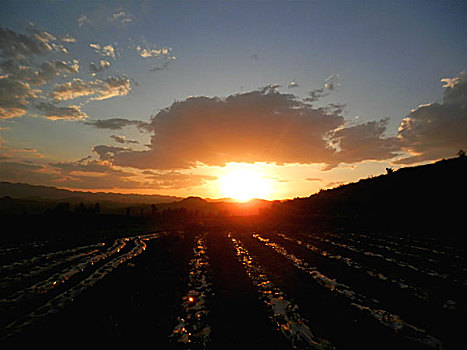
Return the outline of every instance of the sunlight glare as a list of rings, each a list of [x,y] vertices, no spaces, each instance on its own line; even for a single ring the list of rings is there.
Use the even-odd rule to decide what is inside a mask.
[[[247,201],[254,198],[263,199],[267,198],[270,191],[269,181],[258,171],[253,166],[237,164],[237,165],[228,170],[224,175],[220,177],[220,189],[223,196],[235,199],[241,201]]]

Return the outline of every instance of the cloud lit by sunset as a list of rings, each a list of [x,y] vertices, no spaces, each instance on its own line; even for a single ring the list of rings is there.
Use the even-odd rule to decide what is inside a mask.
[[[0,338],[3,348],[55,343],[112,344],[149,344],[158,349],[306,349],[329,350],[378,349],[458,349],[465,343],[463,328],[467,314],[467,237],[464,232],[467,165],[467,86],[466,45],[467,1],[439,0],[382,1],[366,0],[251,1],[237,0],[208,1],[114,0],[110,1],[0,0],[0,247],[2,299]]]
[[[462,43],[465,29],[454,8],[394,3],[372,4],[363,11],[354,3],[279,2],[269,3],[189,3],[177,4],[156,2],[66,3],[7,2],[0,4],[0,56],[1,180],[96,191],[151,193],[185,196],[280,199],[307,196],[324,188],[384,172],[385,168],[427,162],[455,155],[458,150],[467,147],[467,77]],[[243,170],[232,170],[234,164],[244,164]],[[434,17],[443,30],[432,25]]]

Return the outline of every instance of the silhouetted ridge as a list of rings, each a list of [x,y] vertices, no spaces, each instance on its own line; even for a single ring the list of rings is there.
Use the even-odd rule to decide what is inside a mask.
[[[97,192],[73,191],[47,186],[42,186],[19,183],[0,182],[0,197],[8,196],[13,198],[20,199],[45,200],[58,200],[74,202],[87,201],[106,201],[132,203],[166,203],[179,200],[182,198],[171,196],[151,195],[127,194],[104,192]]]
[[[460,234],[463,216],[465,212],[464,206],[466,195],[465,180],[467,176],[467,157],[461,157],[440,161],[433,164],[404,168],[394,171],[389,170],[387,174],[369,178],[328,190],[323,190],[307,198],[298,198],[284,203],[276,207],[274,215],[280,217],[280,225],[291,223],[305,227],[314,225],[323,229],[362,230],[408,232],[450,236]]]

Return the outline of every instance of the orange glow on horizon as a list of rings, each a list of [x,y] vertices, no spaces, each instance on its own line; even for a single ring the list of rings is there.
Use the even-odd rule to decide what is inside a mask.
[[[323,173],[321,164],[311,165],[291,164],[281,165],[262,163],[243,163],[231,162],[222,167],[201,165],[180,174],[200,176],[208,176],[212,178],[198,185],[177,187],[169,186],[165,188],[158,186],[152,187],[148,180],[141,176],[141,187],[124,188],[120,187],[108,188],[80,188],[56,185],[56,187],[72,191],[97,192],[142,195],[156,195],[177,197],[173,201],[192,196],[199,197],[209,200],[222,200],[230,198],[238,202],[246,202],[254,198],[269,200],[285,200],[297,197],[304,197],[316,193],[321,189],[329,188],[339,183],[357,181],[370,175],[378,175],[385,172],[386,163],[379,161],[363,162],[359,167],[341,166]],[[131,172],[129,168],[124,171]]]
[[[226,172],[219,177],[220,187],[220,191],[224,197],[235,199],[242,202],[248,201],[254,198],[263,199],[267,198],[271,191],[271,187],[268,179],[263,176],[253,165],[247,164],[234,164],[231,166],[226,168]]]

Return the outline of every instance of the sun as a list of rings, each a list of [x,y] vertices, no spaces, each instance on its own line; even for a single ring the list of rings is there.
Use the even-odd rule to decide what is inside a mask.
[[[270,192],[270,187],[267,179],[259,172],[251,166],[243,165],[237,165],[229,170],[219,178],[221,191],[223,196],[238,200],[244,202],[254,198],[265,199]]]

